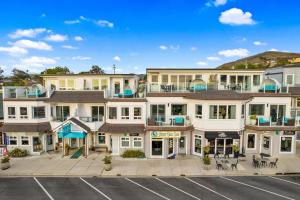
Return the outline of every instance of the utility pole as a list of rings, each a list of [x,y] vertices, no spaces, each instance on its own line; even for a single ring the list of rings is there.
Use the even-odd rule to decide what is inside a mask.
[[[116,68],[115,64],[113,64],[112,69],[113,67],[113,72],[115,75]]]

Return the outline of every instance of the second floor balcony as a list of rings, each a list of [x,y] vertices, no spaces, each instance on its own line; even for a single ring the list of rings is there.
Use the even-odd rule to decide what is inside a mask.
[[[272,116],[274,117],[258,116],[253,115],[248,117],[246,125],[256,127],[294,127],[299,126],[298,120],[294,117],[289,117],[285,116],[279,117]]]
[[[27,86],[7,86],[3,88],[3,97],[5,98],[12,99],[16,99],[21,98],[19,99],[26,98],[46,98],[50,96],[50,91],[48,91],[42,86],[38,84],[35,85],[26,87]]]
[[[180,127],[191,126],[192,124],[190,119],[189,116],[169,116],[160,115],[156,116],[150,116],[152,117],[148,118],[147,123],[148,126],[152,126],[169,127]]]

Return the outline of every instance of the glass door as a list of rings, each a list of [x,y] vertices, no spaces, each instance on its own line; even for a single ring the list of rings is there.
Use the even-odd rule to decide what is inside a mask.
[[[225,153],[224,150],[225,144],[225,140],[223,139],[216,139],[216,145],[217,143],[216,148],[216,152],[219,154],[224,154]]]
[[[225,154],[228,155],[233,153],[232,148],[233,143],[233,139],[225,139],[226,142],[224,143],[226,143],[225,148]]]
[[[284,105],[270,105],[270,112],[271,122],[274,123],[278,123],[278,125],[281,125],[282,123],[282,121],[285,115],[286,110],[286,106]]]
[[[174,154],[174,139],[173,138],[169,138],[168,141],[168,154],[169,156]]]
[[[152,150],[151,148],[152,152],[152,156],[162,156],[163,154],[163,141],[161,140],[152,140]]]
[[[202,141],[201,143],[201,136],[197,135],[195,135],[194,142],[194,153],[200,155],[201,155],[202,150],[201,147],[202,149],[201,145]]]
[[[32,144],[33,142],[33,152],[38,152],[42,151],[43,148],[42,143],[42,142],[39,137],[32,137],[32,142],[33,140]]]
[[[156,124],[163,124],[161,123],[165,122],[165,105],[151,105],[151,110],[150,108],[151,114],[151,119],[155,121]]]

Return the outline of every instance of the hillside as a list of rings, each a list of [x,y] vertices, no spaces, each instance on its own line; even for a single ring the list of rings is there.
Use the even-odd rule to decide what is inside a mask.
[[[290,59],[296,58],[300,58],[300,53],[279,52],[277,51],[269,51],[261,53],[255,55],[224,64],[218,67],[218,69],[246,69],[244,68],[253,69],[262,69],[274,67],[291,63]]]

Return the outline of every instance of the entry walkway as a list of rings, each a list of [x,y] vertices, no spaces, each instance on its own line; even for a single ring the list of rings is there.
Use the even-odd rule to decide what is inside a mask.
[[[214,175],[222,176],[227,175],[273,175],[277,173],[300,173],[300,156],[286,157],[279,157],[278,168],[263,168],[255,169],[252,165],[252,157],[248,155],[248,159],[244,161],[240,161],[238,165],[238,170],[233,170],[229,169],[225,170],[217,170],[216,168],[214,159],[212,159],[211,170],[205,170],[201,158],[194,156],[190,156],[178,157],[174,160],[160,159],[124,159],[120,157],[113,157],[112,164],[113,167],[111,171],[105,171],[103,162],[102,160],[105,155],[104,153],[93,153],[86,158],[81,156],[77,159],[70,159],[70,157],[61,157],[61,154],[44,154],[40,156],[35,156],[23,158],[11,158],[11,167],[7,170],[0,170],[0,176],[121,176],[191,176]]]

